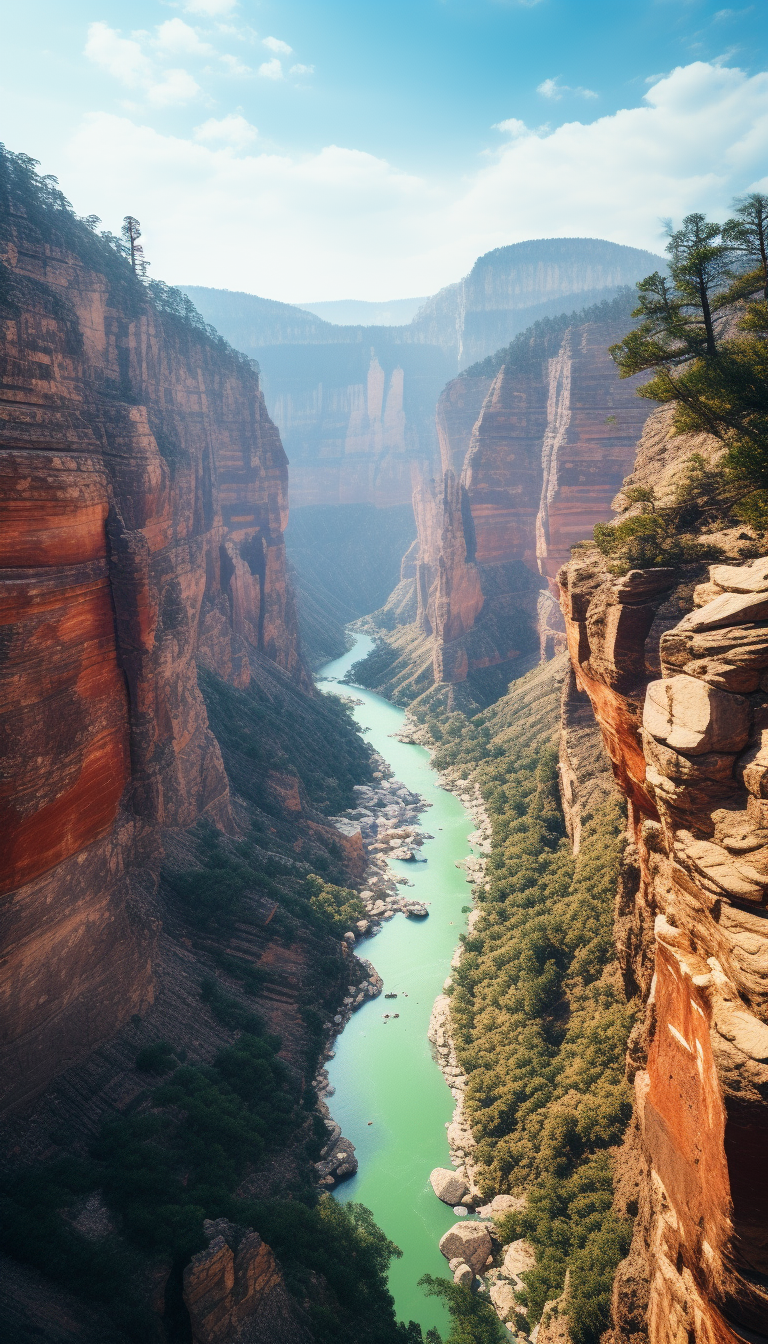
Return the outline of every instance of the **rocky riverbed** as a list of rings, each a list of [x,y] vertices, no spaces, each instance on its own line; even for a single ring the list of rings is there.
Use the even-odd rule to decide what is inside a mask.
[[[440,1240],[440,1249],[456,1282],[486,1295],[507,1331],[519,1341],[539,1341],[539,1325],[531,1333],[519,1295],[525,1284],[521,1275],[535,1266],[534,1249],[524,1238],[504,1245],[497,1232],[497,1220],[508,1212],[524,1207],[524,1198],[503,1194],[485,1197],[477,1182],[474,1158],[476,1144],[464,1106],[467,1078],[458,1062],[451,1028],[449,975],[433,1006],[428,1032],[434,1055],[454,1099],[454,1113],[447,1127],[451,1169],[436,1168],[429,1177],[435,1196],[452,1207],[459,1220]],[[484,883],[487,858],[491,849],[491,826],[478,784],[449,769],[438,776],[442,787],[453,793],[471,814],[477,828],[467,839],[477,852],[460,863],[474,892]],[[432,744],[427,729],[407,716],[399,735],[400,740],[429,748]],[[481,912],[473,908],[468,919],[468,933],[473,932]],[[452,969],[458,968],[464,948],[459,943],[452,960]],[[557,1314],[554,1302],[547,1315]]]
[[[418,852],[425,839],[432,838],[417,825],[417,818],[431,804],[396,780],[386,761],[377,753],[373,753],[373,784],[354,786],[358,806],[332,821],[346,836],[359,832],[368,862],[359,896],[367,913],[343,939],[349,950],[379,932],[383,923],[400,913],[409,918],[422,919],[429,915],[427,904],[409,899],[401,892],[409,879],[394,876],[389,867],[390,858],[419,863]],[[327,1070],[323,1066],[314,1079],[318,1111],[325,1121],[328,1137],[316,1166],[321,1187],[330,1189],[357,1171],[358,1166],[354,1145],[342,1136],[340,1126],[332,1119],[327,1101],[335,1092],[329,1082]],[[353,1013],[368,1000],[381,994],[384,984],[372,964],[362,957],[357,957],[367,975],[361,982],[351,984],[338,1014],[334,1017],[331,1031],[333,1039],[343,1031]],[[323,1054],[326,1063],[335,1056],[332,1039]]]

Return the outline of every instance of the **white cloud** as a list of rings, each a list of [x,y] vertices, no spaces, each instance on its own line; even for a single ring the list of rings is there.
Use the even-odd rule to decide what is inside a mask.
[[[182,69],[169,69],[163,73],[162,77],[148,86],[146,92],[148,102],[153,106],[159,108],[183,105],[192,100],[200,91],[200,87],[192,76],[186,71]]]
[[[308,65],[299,63],[294,65],[290,69],[290,74],[300,76],[313,74],[315,69],[314,65]]]
[[[201,14],[212,17],[229,14],[236,6],[238,0],[186,0],[184,7],[186,11],[195,14]]]
[[[495,124],[492,128],[507,134],[514,138],[524,135],[533,134],[522,120],[514,118],[510,118]]]
[[[273,80],[279,80],[283,78],[283,72],[281,62],[277,57],[271,60],[263,63],[259,66],[258,71],[259,76]]]
[[[234,77],[242,77],[252,74],[251,68],[246,65],[235,56],[230,54],[225,54],[220,57],[221,62],[227,67],[228,73]]]
[[[559,84],[559,76],[545,80],[537,86],[536,92],[549,99],[559,101],[565,94],[571,94],[588,99],[594,99],[599,96],[595,91],[580,86],[574,87]]]
[[[123,117],[100,114],[87,118],[69,146],[69,163],[59,172],[78,211],[96,211],[113,229],[120,223],[127,199],[144,224],[152,273],[172,283],[198,283],[246,290],[274,298],[299,302],[308,291],[366,297],[374,286],[381,293],[430,293],[466,273],[477,255],[507,243],[536,237],[591,236],[661,251],[664,243],[659,221],[698,209],[721,219],[735,194],[768,187],[768,72],[749,77],[742,70],[698,62],[676,69],[655,83],[637,106],[587,122],[573,120],[554,129],[527,130],[515,117],[498,124],[506,137],[471,176],[437,180],[407,174],[373,155],[333,145],[313,154],[256,153],[251,145],[236,142],[238,117],[220,119],[231,131],[198,128],[196,140],[164,135]],[[185,223],[193,213],[196,223],[193,239]]]
[[[151,44],[163,55],[181,55],[206,56],[213,54],[213,48],[200,39],[195,29],[178,17],[161,23]]]
[[[159,108],[186,104],[200,92],[199,85],[185,69],[175,68],[158,72],[153,63],[142,50],[140,43],[134,39],[126,39],[102,21],[90,24],[85,49],[86,56],[127,88],[142,89],[150,105]],[[171,20],[160,29],[171,29],[178,38],[178,30],[172,26],[178,23],[183,30],[188,27],[180,20]]]
[[[220,119],[211,118],[195,128],[193,134],[196,141],[206,144],[224,144],[236,149],[245,149],[258,137],[257,128],[249,123],[241,114],[230,114]]]
[[[93,22],[89,28],[84,54],[95,64],[99,66],[121,83],[129,87],[136,87],[146,82],[151,76],[151,63],[142,51],[140,44],[136,41],[122,38],[117,31],[112,29],[105,22]]]
[[[262,44],[275,54],[288,56],[292,54],[293,49],[285,42],[269,35],[268,37],[262,39]]]

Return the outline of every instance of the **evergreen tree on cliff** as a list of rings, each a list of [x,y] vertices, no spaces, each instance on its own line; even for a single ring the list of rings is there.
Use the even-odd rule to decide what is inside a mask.
[[[726,510],[736,508],[743,519],[762,529],[768,525],[768,220],[768,196],[754,193],[735,203],[737,213],[722,226],[695,212],[668,239],[669,274],[654,273],[638,284],[638,326],[610,350],[623,378],[652,369],[653,377],[637,390],[639,395],[674,406],[673,433],[705,432],[720,440],[726,450],[716,477],[706,483],[713,505]]]

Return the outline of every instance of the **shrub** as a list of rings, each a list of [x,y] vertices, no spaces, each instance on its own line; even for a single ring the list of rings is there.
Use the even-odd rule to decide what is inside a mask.
[[[508,1215],[498,1227],[504,1242],[526,1235],[537,1251],[536,1268],[525,1275],[527,1304],[532,1323],[538,1319],[546,1301],[561,1295],[567,1267],[571,1269],[570,1323],[575,1344],[595,1344],[607,1324],[612,1275],[629,1242],[630,1227],[611,1212],[613,1193],[612,1150],[620,1143],[631,1114],[631,1099],[624,1075],[624,1055],[633,1012],[625,1000],[613,947],[613,910],[624,823],[624,804],[614,792],[592,803],[592,812],[584,815],[580,853],[574,858],[566,837],[556,778],[559,708],[556,683],[540,671],[512,685],[506,698],[471,721],[461,715],[441,716],[442,742],[434,757],[437,768],[460,767],[463,775],[474,767],[492,824],[492,847],[484,884],[474,892],[481,918],[474,933],[464,938],[464,955],[453,977],[451,1012],[457,1055],[468,1079],[465,1103],[476,1141],[480,1181],[486,1194],[505,1191],[527,1194],[525,1211]]]
[[[172,1068],[176,1067],[173,1047],[163,1040],[144,1047],[138,1054],[135,1061],[135,1066],[138,1071],[156,1074],[160,1074],[166,1072]]]

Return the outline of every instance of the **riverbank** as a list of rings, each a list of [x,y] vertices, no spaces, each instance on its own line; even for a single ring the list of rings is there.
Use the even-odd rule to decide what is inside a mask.
[[[403,1258],[393,1263],[389,1279],[399,1318],[417,1320],[425,1330],[433,1326],[447,1334],[447,1312],[439,1300],[425,1297],[416,1284],[422,1274],[445,1275],[447,1265],[438,1248],[440,1240],[456,1220],[451,1208],[437,1199],[428,1181],[431,1170],[451,1164],[447,1134],[455,1104],[427,1036],[432,1007],[445,982],[461,934],[467,927],[468,890],[463,865],[473,853],[467,838],[477,827],[471,812],[438,781],[425,747],[399,741],[405,712],[377,696],[340,680],[373,643],[359,635],[354,650],[321,671],[319,688],[353,699],[352,712],[371,744],[385,758],[392,775],[373,782],[378,795],[384,783],[396,784],[389,807],[418,808],[424,823],[370,806],[371,799],[359,793],[367,817],[347,816],[342,820],[360,829],[366,845],[384,844],[383,833],[390,833],[385,849],[372,852],[365,889],[385,906],[369,923],[378,927],[374,947],[366,932],[354,947],[358,957],[371,957],[384,987],[381,994],[344,1008],[344,1028],[333,1042],[321,1081],[333,1121],[355,1147],[359,1169],[334,1191],[339,1201],[359,1201],[371,1209],[379,1226],[403,1250]],[[395,917],[394,906],[404,900],[421,902],[429,912],[428,918]],[[396,857],[403,845],[391,843],[408,838],[414,858]],[[419,836],[399,837],[390,832],[415,826]]]

